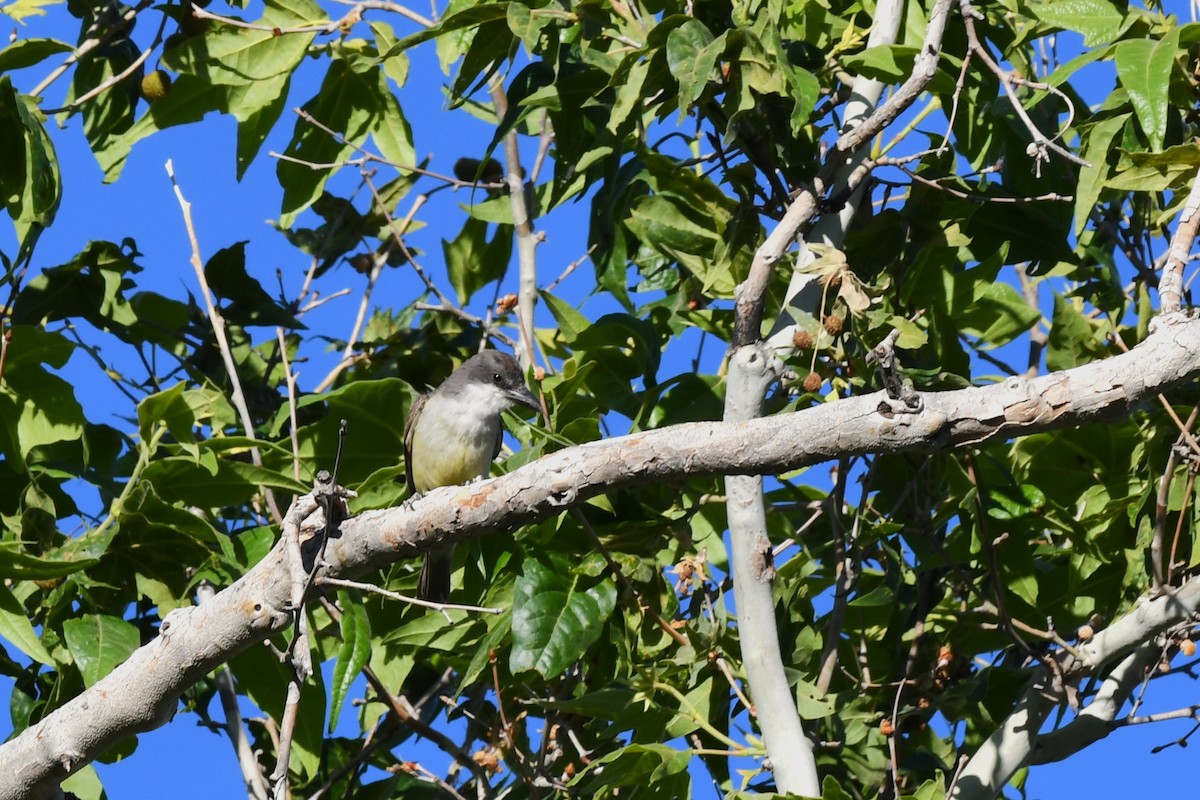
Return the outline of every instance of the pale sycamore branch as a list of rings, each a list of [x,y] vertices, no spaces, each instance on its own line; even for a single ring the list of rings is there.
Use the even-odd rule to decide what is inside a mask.
[[[988,386],[922,394],[917,407],[897,403],[881,392],[783,414],[749,420],[687,423],[584,444],[553,453],[497,478],[434,490],[407,506],[365,512],[341,522],[323,546],[324,520],[312,495],[300,497],[288,517],[301,519],[301,562],[312,565],[321,545],[326,549],[311,576],[351,579],[439,545],[503,531],[555,516],[564,509],[616,488],[693,476],[776,474],[836,458],[869,453],[930,452],[1120,417],[1158,393],[1200,378],[1200,319],[1178,314],[1156,318],[1146,339],[1128,353],[1033,379],[1016,377]],[[128,736],[158,727],[174,716],[180,693],[237,654],[294,623],[289,535],[245,575],[202,605],[169,614],[156,639],[136,651],[125,663],[0,747],[0,800],[39,800],[53,795],[61,781]],[[1132,651],[1154,633],[1189,619],[1200,602],[1200,580],[1141,605],[1077,649],[1082,658],[1060,653],[1062,672],[1082,675]],[[973,770],[974,758],[956,784],[956,792],[978,786],[985,776]],[[762,571],[768,565],[746,559],[746,569]]]

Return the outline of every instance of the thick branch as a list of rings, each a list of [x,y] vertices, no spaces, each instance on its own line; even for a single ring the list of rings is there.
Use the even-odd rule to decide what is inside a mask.
[[[1038,732],[1048,713],[1055,707],[1061,694],[1061,687],[1050,687],[1054,672],[1047,666],[1039,666],[1017,708],[978,750],[962,773],[951,796],[952,800],[989,800],[998,796],[1017,769],[1030,763],[1044,763],[1071,746],[1079,748],[1103,736],[1096,735],[1096,720],[1101,723],[1110,710],[1114,715],[1121,705],[1112,706],[1121,692],[1128,694],[1127,682],[1134,679],[1130,673],[1140,665],[1149,639],[1168,628],[1190,618],[1200,610],[1200,579],[1194,578],[1174,592],[1145,600],[1090,641],[1075,647],[1076,656],[1064,650],[1057,653],[1060,671],[1072,682],[1095,673],[1106,664],[1118,659],[1128,659],[1114,671],[1111,685],[1107,684],[1096,702],[1101,702],[1094,713],[1095,719],[1083,724],[1073,723],[1063,730],[1046,736],[1046,749],[1040,753]]]
[[[730,475],[726,478],[727,512],[731,539],[735,600],[742,655],[755,712],[779,792],[812,797],[821,796],[820,784],[811,744],[806,737],[784,666],[776,623],[773,590],[775,572],[772,545],[768,537],[762,483],[760,476]],[[731,358],[724,418],[729,422],[753,420],[762,413],[766,391],[778,374],[771,355],[762,346],[750,345],[739,349]]]
[[[1108,735],[1119,726],[1116,720],[1117,715],[1135,690],[1144,682],[1146,673],[1160,658],[1162,647],[1152,639],[1145,640],[1105,678],[1097,694],[1075,719],[1062,727],[1039,737],[1029,760],[1029,764],[1041,764],[1061,761]]]
[[[1158,288],[1162,312],[1167,313],[1180,310],[1182,306],[1183,282],[1183,268],[1189,261],[1190,252],[1200,228],[1200,169],[1194,178],[1189,195],[1180,214],[1179,223],[1175,233],[1171,239],[1167,261],[1163,268]]]
[[[505,530],[558,514],[562,509],[614,488],[695,475],[776,473],[848,455],[870,452],[927,451],[1083,424],[1123,414],[1155,394],[1200,376],[1200,321],[1180,314],[1155,321],[1149,338],[1126,354],[1031,380],[1018,377],[990,386],[921,395],[922,406],[907,413],[892,408],[883,393],[846,399],[797,412],[741,422],[691,423],[580,445],[547,456],[499,478],[432,491],[409,506],[364,513],[342,523],[328,543],[320,576],[350,578],[441,544]],[[241,579],[200,606],[171,615],[169,628],[103,679],[0,747],[0,800],[46,796],[66,777],[124,738],[170,720],[181,692],[232,656],[290,624],[288,565],[283,542]],[[1118,621],[1079,649],[1089,668],[1127,653],[1143,640],[1148,627],[1160,628],[1183,613],[1187,588],[1142,605],[1129,619]]]

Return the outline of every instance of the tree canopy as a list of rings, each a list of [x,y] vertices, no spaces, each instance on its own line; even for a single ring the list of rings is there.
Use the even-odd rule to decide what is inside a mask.
[[[1187,308],[1200,205],[1200,23],[1109,0],[790,0],[456,0],[422,11],[392,0],[138,0],[12,0],[0,10],[21,24],[0,58],[0,185],[14,232],[2,245],[0,385],[0,673],[11,679],[12,738],[0,747],[0,798],[104,795],[91,762],[138,757],[134,735],[188,713],[228,735],[249,797],[689,797],[701,775],[725,797],[990,798],[1129,725],[1191,717],[1194,712],[1140,713],[1163,676],[1192,673],[1200,583],[1195,504],[1200,323]],[[62,263],[43,254],[72,233],[55,215],[87,165],[58,157],[63,140],[82,137],[110,183],[148,139],[185,124],[226,136],[236,127],[236,174],[274,163],[273,236],[288,242],[283,265],[256,262],[253,242],[226,239],[192,219],[196,188],[166,164],[177,205],[137,209],[164,226],[183,220],[192,265],[167,292],[121,223]],[[510,447],[492,479],[407,499],[401,460],[404,414],[414,399],[485,345],[514,351],[547,412],[545,419],[508,418]],[[460,541],[450,606],[413,604],[420,553]],[[73,377],[80,362],[96,364],[121,399],[115,408]],[[73,42],[38,29],[64,7],[79,31]],[[578,254],[569,265],[546,259],[547,238]],[[461,131],[481,124],[489,135],[465,153]],[[296,381],[297,363],[321,365],[323,374]]]

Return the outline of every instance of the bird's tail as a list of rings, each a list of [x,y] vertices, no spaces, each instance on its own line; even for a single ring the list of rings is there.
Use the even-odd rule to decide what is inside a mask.
[[[430,550],[425,553],[418,585],[418,595],[420,599],[437,603],[445,603],[449,598],[451,578],[453,563],[453,544],[447,547]]]

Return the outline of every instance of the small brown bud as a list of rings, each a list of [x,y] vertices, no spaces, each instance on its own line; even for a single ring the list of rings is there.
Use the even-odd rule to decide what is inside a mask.
[[[895,727],[890,719],[886,718],[880,721],[879,728],[881,733],[885,736],[892,736],[895,731]]]
[[[823,382],[819,374],[814,371],[809,373],[802,384],[806,392],[815,392],[819,390]]]
[[[1197,647],[1194,641],[1187,639],[1183,639],[1179,645],[1180,652],[1186,657],[1191,657],[1196,653]]]
[[[479,765],[490,774],[493,775],[503,770],[503,766],[500,759],[500,753],[498,749],[492,746],[488,746],[484,748],[476,751],[472,755],[473,761]]]
[[[831,314],[825,316],[823,320],[823,325],[826,331],[832,336],[838,336],[842,331],[844,326],[844,322],[842,318],[835,315]]]
[[[810,349],[813,345],[813,337],[807,330],[799,329],[793,333],[793,346],[799,350],[805,350]]]
[[[518,300],[517,295],[513,293],[508,293],[498,299],[496,309],[498,314],[504,314],[509,312],[516,307]]]
[[[1077,635],[1080,641],[1089,641],[1095,634],[1094,628],[1091,625],[1085,624],[1080,626],[1077,631]]]

